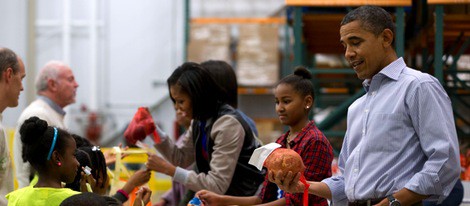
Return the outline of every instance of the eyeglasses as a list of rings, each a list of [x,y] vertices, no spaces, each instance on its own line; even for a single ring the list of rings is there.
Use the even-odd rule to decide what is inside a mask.
[[[97,151],[101,151],[99,146],[93,146],[92,149],[92,151],[96,152]]]

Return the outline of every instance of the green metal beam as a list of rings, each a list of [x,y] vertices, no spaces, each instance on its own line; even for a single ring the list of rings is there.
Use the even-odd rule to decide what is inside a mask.
[[[397,55],[400,57],[404,57],[405,49],[405,43],[404,39],[405,29],[405,15],[404,8],[402,7],[396,7],[396,33],[395,44]]]
[[[452,56],[453,58],[453,62],[449,69],[457,71],[457,63],[461,56],[467,50],[470,45],[470,37],[468,38],[467,38],[461,46],[459,50],[456,54]]]
[[[328,130],[338,122],[342,119],[347,116],[347,111],[349,106],[358,98],[365,94],[365,90],[361,89],[355,94],[347,99],[332,111],[324,120],[317,124],[317,126],[320,130],[324,131]]]
[[[190,0],[185,0],[184,5],[184,33],[184,39],[183,58],[185,63],[187,60],[187,56],[188,52],[187,48],[189,43],[190,27]]]
[[[284,26],[284,48],[283,63],[283,67],[281,70],[281,78],[286,76],[292,72],[290,72],[291,70],[290,53],[290,38],[289,25],[287,22]]]
[[[443,18],[444,14],[443,5],[436,5],[435,8],[435,41],[434,62],[434,68],[435,76],[439,81],[442,84],[444,84],[443,71],[443,64],[442,60],[443,54]]]
[[[302,25],[303,24],[302,19],[302,7],[294,7],[294,23],[293,21],[294,29],[294,62],[293,62],[295,67],[296,66],[303,65],[304,61],[304,56],[303,47],[302,36],[303,32]]]

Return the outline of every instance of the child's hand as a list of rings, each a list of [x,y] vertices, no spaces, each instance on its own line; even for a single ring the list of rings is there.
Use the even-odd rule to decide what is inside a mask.
[[[150,178],[151,174],[149,170],[138,170],[132,175],[122,189],[123,190],[129,194],[134,188],[142,185],[148,182]]]
[[[143,206],[147,205],[148,202],[150,202],[151,194],[152,193],[150,189],[146,187],[141,187],[136,193],[136,197],[133,206]]]
[[[148,182],[151,176],[151,172],[148,170],[138,170],[132,175],[128,181],[129,182],[135,187],[141,186],[142,185]]]
[[[81,173],[80,186],[80,191],[83,192],[90,192],[94,191],[94,189],[96,186],[96,180],[92,177],[94,176],[90,175],[84,174],[86,173],[82,171]],[[88,182],[89,186],[87,188],[87,184]],[[92,191],[88,191],[91,189]],[[82,169],[84,169],[83,166]],[[89,187],[91,188],[88,188]]]
[[[223,201],[223,196],[210,191],[205,190],[201,190],[194,195],[199,198],[203,204],[205,206],[212,206],[225,205]]]
[[[111,150],[106,151],[106,153],[104,153],[105,161],[106,159],[106,165],[108,166],[115,163],[116,161],[116,155],[113,150],[114,149],[109,149]],[[124,151],[128,150],[130,148],[127,146],[123,148],[122,147],[122,143],[121,143],[118,145],[121,150]],[[122,154],[121,159],[127,156],[127,154]]]

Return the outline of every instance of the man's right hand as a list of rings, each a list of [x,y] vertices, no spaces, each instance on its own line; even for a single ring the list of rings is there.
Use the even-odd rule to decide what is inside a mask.
[[[303,192],[305,187],[302,182],[299,181],[301,174],[300,172],[294,175],[290,170],[288,173],[285,173],[280,170],[278,171],[269,171],[268,176],[269,181],[274,183],[282,190],[289,193],[301,193]]]

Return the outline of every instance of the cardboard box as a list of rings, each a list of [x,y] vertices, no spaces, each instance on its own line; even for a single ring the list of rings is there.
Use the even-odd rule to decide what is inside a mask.
[[[229,63],[231,62],[230,47],[230,26],[225,24],[192,24],[190,30],[190,37],[188,47],[188,61],[200,63],[204,61],[211,60],[220,60],[225,61]]]
[[[279,30],[278,25],[270,24],[243,24],[239,26],[239,38],[237,50],[237,66],[236,71],[239,85],[248,86],[273,86],[279,79]]]
[[[259,137],[258,137],[263,144],[266,144],[274,142],[283,134],[283,126],[279,121],[278,119],[255,119],[255,123],[259,133]]]

